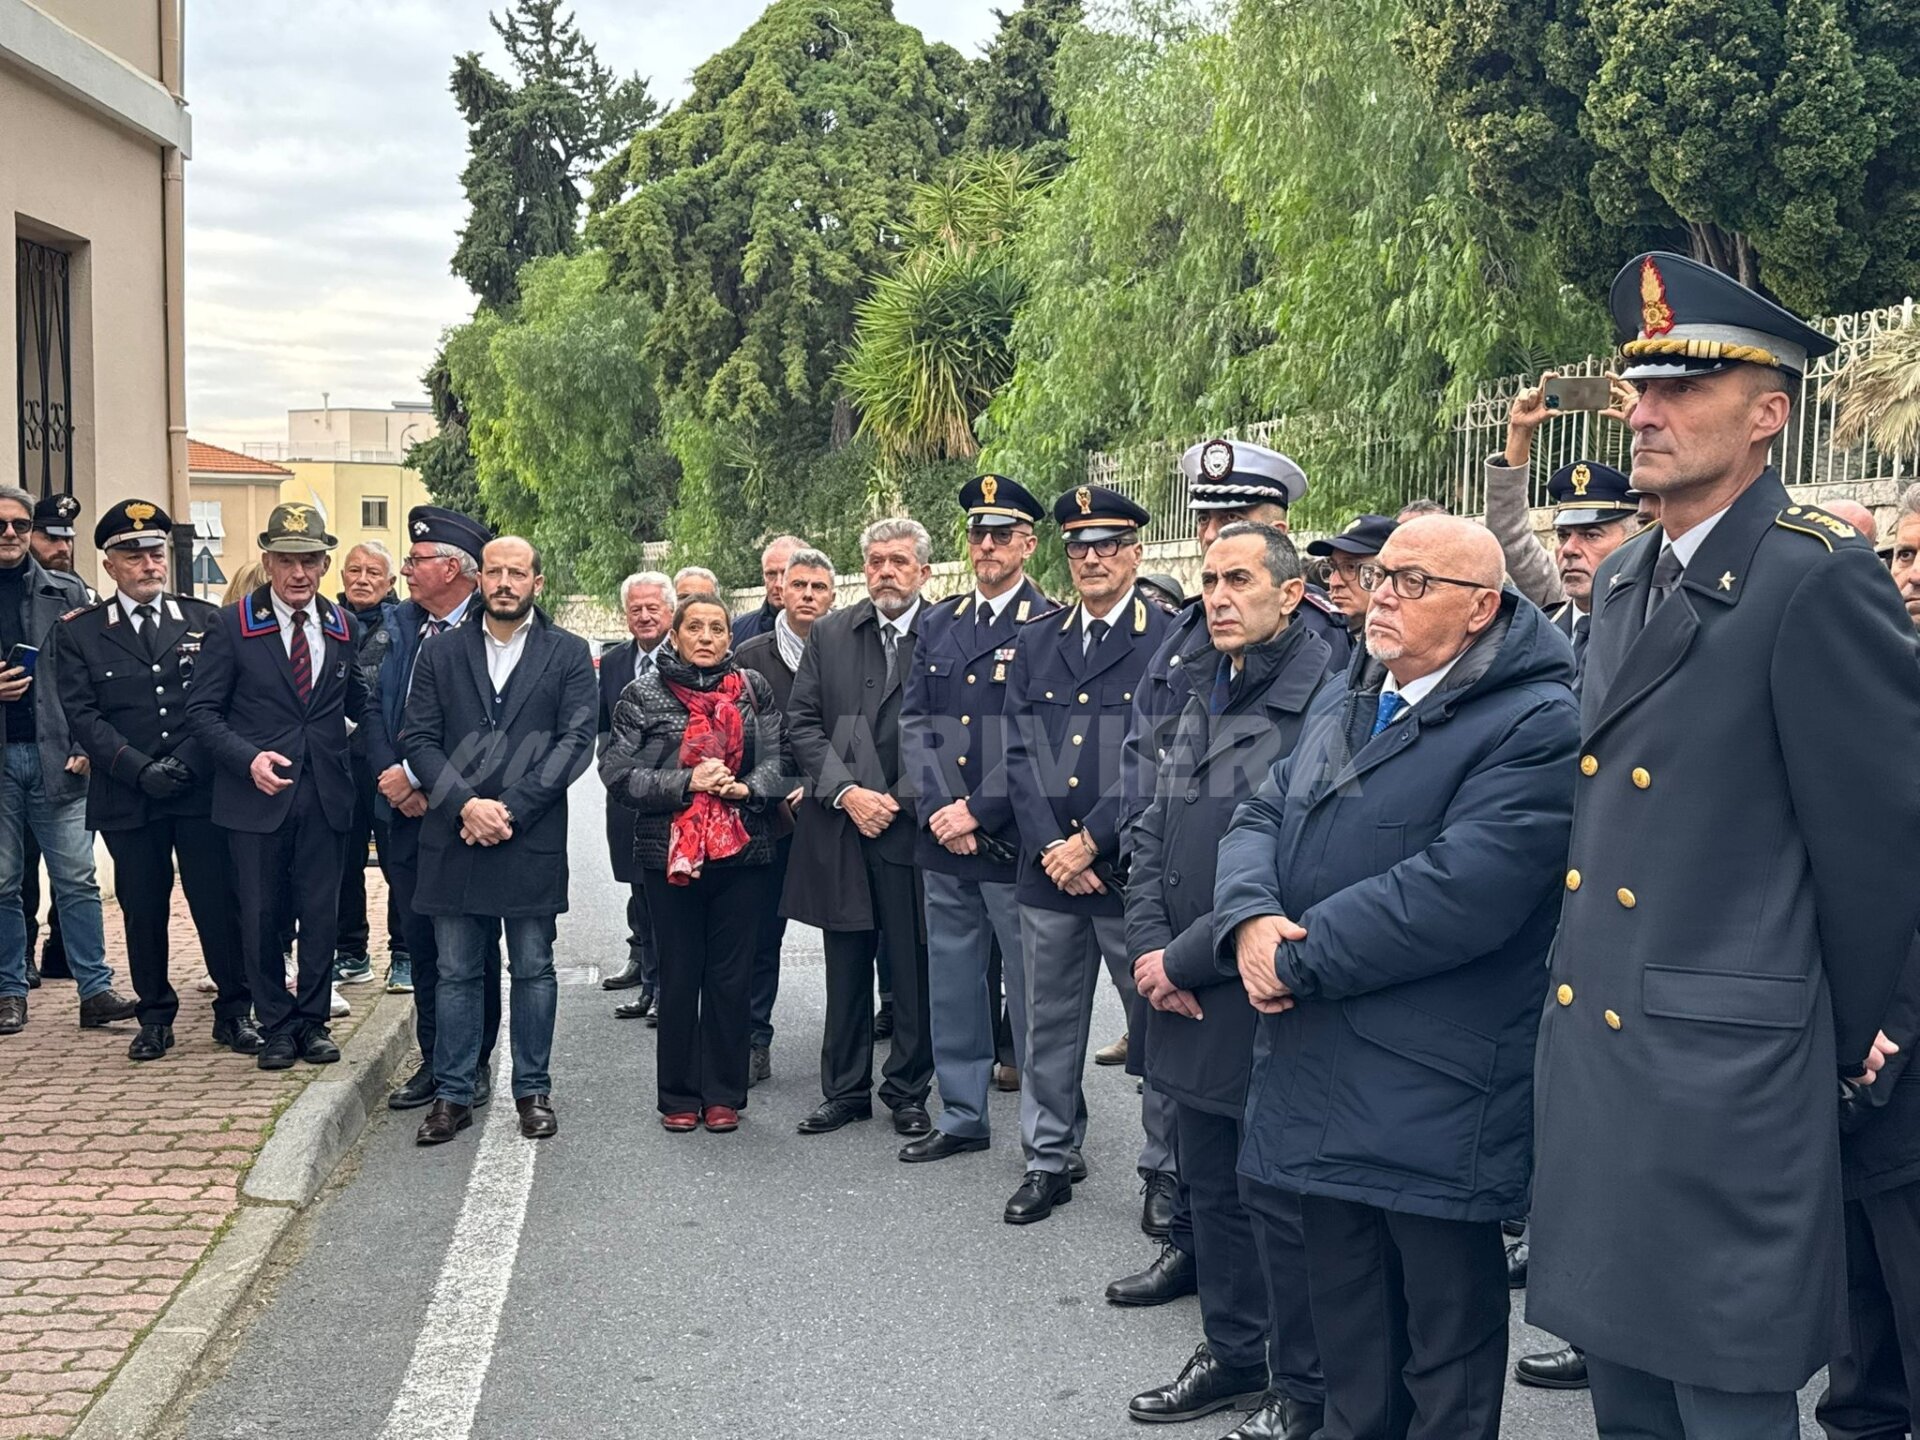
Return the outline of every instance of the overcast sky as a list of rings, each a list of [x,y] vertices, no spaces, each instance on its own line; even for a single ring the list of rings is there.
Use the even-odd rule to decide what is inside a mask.
[[[186,89],[194,118],[194,153],[187,170],[188,414],[194,438],[226,445],[285,440],[285,410],[319,404],[384,406],[397,399],[424,398],[420,380],[443,329],[471,314],[471,297],[447,269],[465,209],[459,183],[466,137],[446,86],[454,54],[475,48],[504,64],[486,14],[505,0],[192,0],[188,8]],[[736,38],[764,6],[756,0],[577,0],[579,25],[615,73],[641,72],[662,101],[684,97],[695,65]],[[990,0],[895,0],[896,15],[972,56],[995,29]]]

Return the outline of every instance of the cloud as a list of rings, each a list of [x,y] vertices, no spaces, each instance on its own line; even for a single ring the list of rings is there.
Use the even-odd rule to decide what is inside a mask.
[[[189,421],[194,437],[222,444],[285,440],[285,410],[317,404],[324,390],[336,405],[374,405],[421,396],[421,377],[444,330],[471,315],[472,297],[446,268],[466,211],[457,178],[465,160],[465,131],[446,88],[454,54],[473,49],[504,65],[483,0],[333,0],[321,6],[281,0],[195,0],[189,11],[186,87],[195,123],[194,155],[187,172],[187,312]],[[736,38],[764,7],[746,0],[577,0],[578,23],[616,73],[641,72],[662,100],[682,98],[698,63]],[[996,28],[990,0],[898,0],[894,12],[929,36],[975,55]]]

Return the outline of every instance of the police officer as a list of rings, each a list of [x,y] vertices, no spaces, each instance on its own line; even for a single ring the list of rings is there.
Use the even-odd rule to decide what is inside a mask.
[[[1661,526],[1625,543],[1599,568],[1582,691],[1582,742],[1563,908],[1538,1042],[1529,1319],[1584,1349],[1600,1436],[1784,1439],[1800,1434],[1795,1392],[1821,1364],[1846,1350],[1836,1077],[1869,1074],[1870,1053],[1920,916],[1907,850],[1886,840],[1920,830],[1920,767],[1886,765],[1920,730],[1920,663],[1911,626],[1869,547],[1847,523],[1792,499],[1768,460],[1809,360],[1833,350],[1832,340],[1733,280],[1677,255],[1645,254],[1615,279],[1612,310],[1640,397],[1633,411],[1635,489],[1660,500]]]
[[[1008,1223],[1038,1222],[1071,1197],[1071,1180],[1087,1123],[1082,1080],[1093,998],[1103,959],[1117,984],[1128,976],[1122,894],[1116,866],[1126,816],[1120,782],[1122,745],[1145,666],[1170,629],[1169,616],[1137,594],[1134,585],[1142,553],[1139,531],[1151,518],[1142,507],[1107,486],[1083,485],[1060,496],[1054,506],[1079,600],[1064,612],[1029,621],[1019,633],[1006,702],[1008,776],[1021,842],[1016,886],[1026,973],[1022,1129],[1027,1174],[1004,1211]],[[1168,1136],[1149,1138],[1165,1149]]]
[[[1058,608],[1024,574],[1045,509],[1024,487],[1004,476],[989,474],[972,479],[959,490],[975,587],[931,607],[923,618],[900,713],[904,761],[919,796],[915,862],[924,875],[932,1049],[943,1109],[935,1129],[901,1148],[900,1160],[920,1164],[989,1146],[988,1091],[995,1058],[995,999],[988,986],[992,945],[998,937],[1019,1066],[1024,1038],[1024,971],[1014,879],[1019,840],[1004,758],[1002,710],[1021,626]]]
[[[1350,636],[1357,641],[1363,635],[1367,606],[1367,596],[1358,583],[1358,569],[1363,562],[1377,556],[1399,523],[1394,517],[1375,514],[1361,514],[1350,521],[1338,534],[1311,541],[1305,549],[1309,556],[1327,561],[1327,592],[1330,604],[1341,613]]]
[[[35,505],[30,543],[34,556],[44,570],[75,574],[75,523],[83,508],[80,501],[68,494],[53,494],[41,498]],[[90,602],[99,600],[98,594],[82,582]]]
[[[210,820],[212,764],[183,725],[186,695],[204,635],[217,614],[216,606],[191,596],[165,593],[171,518],[157,504],[132,498],[107,510],[94,529],[94,542],[116,590],[103,602],[70,615],[53,629],[57,685],[74,739],[90,759],[86,826],[102,835],[113,858],[140,1028],[127,1052],[133,1061],[159,1060],[171,1049],[178,998],[169,980],[169,924],[176,862],[208,972],[217,985],[213,1039],[240,1054],[257,1054],[263,1042],[250,1017],[251,1000],[224,835]]]

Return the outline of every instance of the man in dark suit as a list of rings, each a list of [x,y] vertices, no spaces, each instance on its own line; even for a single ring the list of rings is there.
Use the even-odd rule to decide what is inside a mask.
[[[1056,608],[1024,573],[1046,508],[1023,487],[1005,476],[988,474],[971,479],[958,493],[968,518],[968,550],[976,584],[969,592],[928,608],[901,709],[904,743],[918,798],[916,856],[925,889],[933,1056],[943,1106],[937,1129],[901,1148],[900,1160],[918,1164],[988,1147],[990,1137],[988,1099],[995,1054],[997,997],[989,989],[989,968],[997,934],[1011,1005],[1017,1066],[1024,1041],[1024,972],[1014,880],[1019,840],[1005,766],[1002,709],[1021,625]]]
[[[429,640],[422,648],[404,721],[406,755],[430,804],[421,838],[417,909],[433,917],[442,968],[434,1071],[439,1092],[416,1137],[423,1146],[444,1143],[469,1124],[482,1043],[484,953],[496,930],[504,928],[512,990],[513,1091],[524,1137],[540,1140],[558,1132],[548,1073],[557,1001],[553,954],[557,914],[567,910],[567,787],[592,763],[598,696],[586,642],[533,610],[544,583],[539,552],[526,540],[508,535],[486,545],[480,569],[485,618]]]
[[[1148,512],[1117,491],[1091,484],[1064,493],[1054,504],[1079,600],[1063,614],[1030,620],[1018,633],[1005,706],[1008,781],[1021,842],[1016,885],[1024,966],[1025,1029],[1021,1117],[1026,1174],[1004,1210],[1007,1223],[1031,1224],[1071,1198],[1071,1185],[1085,1172],[1080,1153],[1087,1118],[1082,1082],[1093,1001],[1103,960],[1116,985],[1128,976],[1118,861],[1125,827],[1121,754],[1134,702],[1149,660],[1165,640],[1172,623],[1164,611],[1137,595],[1135,586]],[[1154,1173],[1171,1168],[1170,1156]]]
[[[805,541],[794,535],[781,535],[770,541],[763,550],[760,561],[764,588],[763,602],[757,609],[736,618],[732,623],[732,641],[736,650],[748,640],[771,631],[777,617],[784,609],[782,581],[792,553],[807,547]]]
[[[348,749],[348,721],[363,722],[369,707],[350,618],[318,591],[337,543],[312,505],[285,502],[274,508],[259,542],[269,583],[220,615],[208,631],[186,703],[187,726],[214,762],[211,819],[227,831],[252,995],[264,1042],[257,1061],[261,1069],[286,1069],[302,1058],[313,1064],[333,1063],[340,1054],[327,1032],[344,838],[352,823],[354,800]],[[288,997],[279,938],[281,917],[289,913],[298,927],[297,994]]]
[[[802,1134],[824,1133],[871,1116],[875,931],[891,957],[896,1026],[880,1090],[899,1134],[914,1136],[932,1128],[924,1105],[933,1078],[919,876],[914,864],[915,803],[901,754],[900,709],[904,680],[914,660],[923,587],[930,574],[930,539],[924,527],[911,519],[887,519],[871,524],[860,537],[869,598],[816,623],[801,658],[789,706],[791,749],[812,790],[803,804],[781,909],[784,916],[825,930],[828,999],[822,1058],[823,1103],[799,1127]]]
[[[656,998],[658,955],[643,884],[633,859],[634,813],[610,794],[604,811],[610,863],[615,882],[627,888],[627,960],[623,969],[602,979],[603,989],[619,990],[639,987],[637,998],[614,1008],[618,1018],[645,1018],[650,1025],[657,1023]],[[671,579],[661,572],[641,572],[628,576],[621,586],[622,607],[631,638],[608,648],[600,657],[598,729],[602,749],[611,738],[613,712],[623,691],[648,671],[670,628],[674,607]]]
[[[52,631],[59,691],[75,741],[90,759],[86,827],[102,835],[114,860],[132,982],[139,1000],[140,1031],[128,1047],[131,1060],[162,1059],[171,1047],[179,1000],[169,980],[169,931],[176,860],[208,974],[216,984],[213,1039],[240,1054],[258,1054],[263,1042],[251,1019],[251,996],[224,835],[210,818],[212,765],[203,745],[182,724],[189,682],[218,609],[204,600],[164,593],[172,519],[158,505],[135,498],[110,508],[95,527],[94,540],[115,590],[105,602],[70,616]]]
[[[1781,1440],[1800,1434],[1796,1391],[1822,1365],[1846,1350],[1842,1192],[1836,1094],[1840,1077],[1863,1077],[1920,918],[1908,851],[1890,838],[1920,833],[1920,768],[1888,762],[1920,734],[1920,661],[1911,624],[1870,547],[1847,522],[1793,500],[1768,462],[1808,363],[1835,343],[1758,294],[1681,256],[1654,253],[1633,261],[1614,282],[1613,313],[1640,397],[1632,412],[1634,489],[1659,499],[1661,525],[1619,547],[1595,575],[1571,848],[1538,1048],[1528,1318],[1584,1348],[1600,1435]]]
[[[415,906],[421,828],[428,802],[402,752],[404,707],[424,639],[463,625],[476,610],[479,557],[492,532],[469,516],[438,506],[422,505],[408,512],[409,551],[402,563],[411,594],[388,618],[391,637],[374,682],[375,692],[365,728],[367,761],[380,795],[375,805],[389,815],[387,870],[407,939],[409,959],[404,977],[396,964],[389,990],[404,988],[415,994],[415,1029],[422,1059],[414,1074],[388,1097],[390,1109],[416,1108],[431,1103],[436,1092],[432,1066],[436,1047],[438,955],[433,922]],[[484,1105],[490,1097],[489,1059],[499,1026],[498,946],[490,951],[486,1030],[475,1105]]]
[[[835,596],[835,573],[830,559],[822,552],[804,547],[791,553],[782,577],[782,610],[772,629],[737,645],[736,660],[742,668],[755,670],[766,678],[784,717],[789,714],[793,684],[811,627],[832,608]],[[786,921],[775,905],[765,915],[750,974],[749,1086],[771,1077],[770,1049],[774,1033],[772,1016],[777,997]],[[792,847],[792,825],[775,842],[773,893],[783,889]],[[797,789],[789,798],[789,811],[799,804],[804,792]],[[785,774],[800,774],[789,753]]]

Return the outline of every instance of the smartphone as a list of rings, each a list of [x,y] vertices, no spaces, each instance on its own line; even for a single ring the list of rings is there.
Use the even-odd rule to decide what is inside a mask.
[[[37,647],[24,644],[15,644],[7,656],[6,667],[23,669],[28,676],[34,675],[38,652]]]
[[[1604,377],[1556,377],[1546,382],[1543,393],[1544,405],[1548,410],[1571,412],[1606,410],[1612,403],[1610,380]]]

